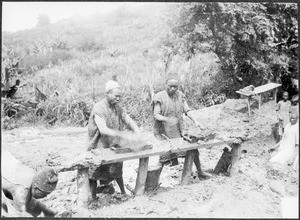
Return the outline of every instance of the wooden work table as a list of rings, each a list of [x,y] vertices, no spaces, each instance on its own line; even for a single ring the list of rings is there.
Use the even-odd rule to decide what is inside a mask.
[[[145,186],[148,169],[148,165],[149,157],[152,156],[161,155],[169,152],[173,153],[186,152],[186,154],[183,171],[182,173],[181,184],[188,184],[192,169],[194,155],[195,149],[207,148],[211,148],[215,146],[221,146],[225,144],[231,144],[232,151],[240,151],[240,144],[232,144],[231,140],[223,141],[225,140],[212,140],[208,142],[189,143],[181,138],[177,138],[166,141],[162,141],[154,144],[152,149],[143,151],[117,154],[110,149],[97,150],[93,152],[84,152],[77,158],[73,158],[73,161],[59,168],[59,171],[62,172],[74,170],[78,170],[77,181],[78,193],[78,197],[77,201],[81,203],[86,204],[90,196],[89,179],[89,167],[94,166],[98,166],[101,164],[108,164],[130,160],[139,159],[139,165],[134,194],[139,195],[143,194],[145,190]]]
[[[262,93],[272,90],[273,90],[273,96],[276,103],[277,101],[277,90],[281,85],[282,84],[274,83],[270,83],[260,86],[254,88],[254,91],[249,91],[245,92],[241,91],[236,91],[236,93],[238,93],[242,95],[247,97],[247,102],[249,118],[251,114],[250,101],[251,96],[256,95],[260,96],[259,97],[259,110],[260,108],[262,103],[262,99],[261,97]]]

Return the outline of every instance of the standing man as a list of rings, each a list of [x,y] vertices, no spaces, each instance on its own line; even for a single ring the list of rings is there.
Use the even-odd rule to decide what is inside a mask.
[[[53,191],[56,187],[58,180],[58,173],[52,168],[47,168],[37,173],[32,169],[27,167],[22,164],[12,155],[7,151],[3,151],[1,156],[1,160],[2,198],[2,216],[11,217],[28,217],[28,212],[31,216],[38,217],[43,211],[44,217],[54,217],[57,213],[57,212],[45,206],[46,205],[36,199],[44,198]]]
[[[115,144],[119,144],[121,139],[126,140],[130,138],[132,143],[140,138],[140,130],[134,121],[130,118],[119,104],[121,99],[122,92],[121,91],[121,86],[115,81],[111,80],[106,83],[105,89],[106,97],[102,100],[94,105],[89,119],[88,130],[88,150],[99,148],[109,148]],[[108,186],[111,181],[116,180],[120,188],[122,194],[125,194],[124,183],[123,184],[122,172],[123,162],[118,162],[113,164],[101,165],[94,169],[90,169],[90,173],[89,173],[92,196],[95,200],[96,196],[97,180],[100,180],[100,184]],[[133,131],[135,135],[127,135],[123,132],[126,127]],[[113,193],[114,190],[111,185],[111,190]]]
[[[283,92],[283,100],[282,100],[278,102],[278,106],[276,110],[279,121],[279,132],[280,138],[281,140],[284,130],[284,129],[289,122],[290,121],[289,116],[289,115],[291,111],[291,101],[288,100],[289,95],[287,91]]]
[[[182,138],[183,122],[183,112],[194,122],[196,126],[203,127],[190,113],[191,109],[188,105],[186,101],[185,96],[182,92],[178,90],[179,84],[179,79],[176,74],[172,73],[168,77],[166,81],[166,89],[162,91],[155,94],[153,101],[154,109],[153,107],[154,115],[154,134],[157,138],[161,138],[162,136],[166,136],[171,139],[172,138]],[[167,153],[167,154],[160,156],[160,163],[162,168],[166,164],[170,163],[171,166],[177,165],[178,161],[177,157],[184,156],[174,153]],[[210,177],[210,175],[205,173],[201,170],[201,166],[199,158],[199,154],[198,150],[195,150],[195,155],[194,162],[198,171],[198,175],[199,179],[205,179]]]

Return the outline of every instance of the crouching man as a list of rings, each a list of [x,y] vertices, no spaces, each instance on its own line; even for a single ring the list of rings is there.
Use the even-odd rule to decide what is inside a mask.
[[[106,83],[105,91],[106,95],[104,99],[94,105],[89,119],[88,128],[88,150],[105,148],[109,148],[115,144],[120,143],[121,139],[133,138],[124,133],[125,126],[126,127],[133,131],[135,135],[134,136],[138,138],[140,137],[140,130],[134,121],[128,116],[120,105],[121,95],[122,94],[120,85],[116,82],[111,80]],[[121,193],[125,195],[125,192],[122,174],[123,163],[121,162],[104,165],[89,169],[90,186],[93,199],[96,199],[97,187],[97,179],[104,186],[109,193],[113,193],[114,191],[113,187],[109,183],[114,180],[118,183]]]
[[[3,151],[1,161],[2,197],[1,201],[2,209],[2,213],[1,211],[3,217],[26,217],[30,216],[38,217],[43,211],[44,217],[54,217],[57,213],[57,212],[45,206],[46,205],[36,199],[44,198],[52,192],[53,192],[56,187],[58,180],[58,174],[55,170],[51,168],[47,168],[37,173],[36,174],[34,170],[23,165],[12,155],[7,151]]]

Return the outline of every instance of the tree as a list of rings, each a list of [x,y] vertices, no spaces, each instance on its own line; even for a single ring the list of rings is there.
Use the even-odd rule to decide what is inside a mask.
[[[50,19],[48,15],[46,14],[41,14],[37,16],[38,21],[36,27],[41,27],[46,26],[50,24]]]
[[[219,58],[221,69],[218,80],[219,84],[217,87],[221,90],[227,86],[231,91],[232,96],[236,95],[234,91],[251,84],[255,86],[260,85],[269,80],[272,80],[283,72],[292,76],[296,72],[297,52],[298,45],[297,38],[297,4],[255,3],[186,3],[179,5],[179,13],[176,13],[170,20],[170,30],[173,35],[170,39],[175,38],[177,39],[164,45],[174,48],[175,53],[180,54],[185,56],[187,60],[191,59],[195,54],[208,51],[213,51]]]

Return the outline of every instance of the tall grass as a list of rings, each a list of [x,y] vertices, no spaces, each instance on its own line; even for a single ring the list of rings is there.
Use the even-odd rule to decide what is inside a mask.
[[[105,96],[104,91],[105,84],[113,75],[117,75],[118,82],[122,85],[124,92],[122,104],[130,116],[141,125],[152,126],[152,115],[151,98],[148,90],[149,84],[153,85],[154,93],[164,89],[166,76],[169,71],[176,71],[181,77],[183,86],[182,88],[187,97],[188,103],[195,108],[199,108],[203,103],[202,95],[213,86],[213,79],[220,71],[213,54],[204,54],[196,56],[188,61],[178,55],[171,58],[169,69],[165,70],[166,62],[161,46],[161,40],[165,33],[165,25],[160,17],[152,11],[143,12],[131,15],[122,11],[113,17],[104,18],[100,16],[98,20],[96,16],[89,20],[79,21],[68,21],[55,25],[46,34],[41,30],[23,33],[23,37],[26,42],[34,35],[42,38],[45,34],[51,40],[59,33],[60,38],[54,42],[63,42],[68,45],[68,49],[58,52],[53,58],[49,54],[44,56],[34,55],[26,61],[29,67],[40,64],[41,69],[36,69],[30,78],[25,78],[29,86],[22,88],[22,96],[33,97],[34,86],[38,87],[47,97],[46,101],[40,102],[35,113],[30,115],[32,121],[42,120],[47,123],[59,122],[72,125],[85,126],[93,105]],[[52,65],[47,65],[51,60],[53,60]],[[18,36],[14,34],[12,38]]]
[[[58,122],[70,125],[84,126],[87,122],[89,115],[94,104],[104,98],[104,87],[106,82],[111,79],[113,75],[117,75],[117,79],[123,88],[123,97],[122,104],[130,116],[140,125],[147,126],[151,126],[152,122],[152,115],[151,98],[149,92],[149,84],[153,85],[154,92],[164,90],[166,75],[161,55],[156,50],[150,50],[146,55],[141,52],[128,54],[122,53],[117,56],[111,56],[111,50],[105,50],[105,51],[87,54],[79,52],[73,55],[73,59],[59,62],[56,66],[38,71],[33,78],[29,80],[31,85],[35,85],[47,96],[47,100],[39,103],[37,107],[38,111],[36,115],[31,117],[37,117],[47,123]],[[174,57],[173,64],[170,68],[181,76],[184,91],[191,106],[197,108],[201,107],[201,98],[205,89],[210,88],[213,78],[219,71],[212,53],[194,57],[189,63],[180,57]]]

